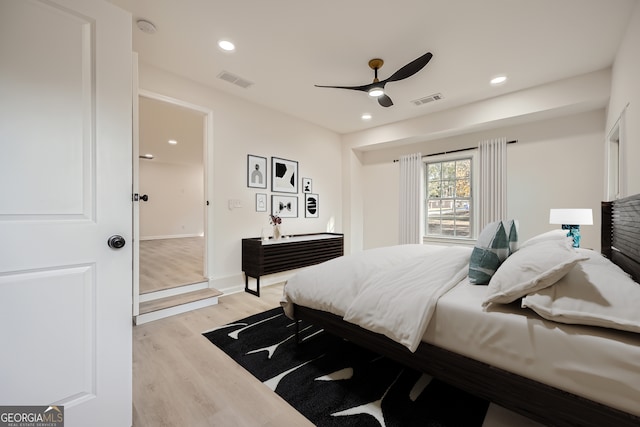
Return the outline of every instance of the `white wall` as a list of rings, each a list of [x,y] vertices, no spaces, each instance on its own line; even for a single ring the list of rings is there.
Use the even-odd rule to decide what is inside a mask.
[[[600,250],[600,203],[603,192],[603,182],[604,166],[602,162],[604,139],[605,111],[600,109],[593,111],[520,125],[508,126],[487,131],[470,133],[440,140],[428,141],[390,149],[365,152],[363,158],[364,248],[398,244],[398,220],[399,180],[398,163],[392,163],[401,154],[419,152],[425,154],[442,152],[444,147],[451,149],[474,147],[482,139],[504,136],[510,140],[517,139],[518,143],[508,145],[508,217],[520,220],[520,241],[559,226],[548,224],[549,208],[592,208],[594,215],[594,226],[582,226],[583,239],[582,246]]]
[[[283,232],[295,234],[326,231],[330,225],[335,232],[342,232],[342,153],[339,135],[315,125],[261,106],[244,101],[241,97],[243,89],[230,85],[230,91],[238,95],[234,96],[201,85],[181,77],[141,63],[140,67],[139,85],[141,89],[176,99],[211,110],[213,114],[213,165],[207,165],[211,176],[209,182],[209,238],[213,245],[212,261],[209,270],[212,286],[222,290],[237,289],[244,286],[241,269],[241,238],[260,236],[262,227],[268,226],[267,214],[255,212],[255,194],[259,192],[271,195],[270,187],[264,191],[247,187],[246,173],[247,155],[251,154],[269,158],[269,172],[271,156],[298,161],[299,176],[313,179],[313,192],[319,194],[319,218],[304,218],[301,193],[299,195],[299,217],[294,219],[284,219]],[[242,208],[230,210],[227,203],[231,199],[240,200]]]
[[[140,160],[139,189],[141,195],[146,194],[149,198],[147,202],[140,201],[140,239],[146,239],[180,237],[203,235],[204,229],[204,174],[202,166],[179,164],[162,163],[151,160]]]
[[[553,119],[509,129],[509,135],[513,135],[520,142],[508,146],[508,194],[507,211],[509,217],[519,219],[520,223],[519,240],[523,241],[539,233],[560,227],[548,224],[549,208],[592,208],[594,225],[581,227],[582,247],[600,250],[600,215],[602,196],[604,192],[604,165],[602,161],[604,142],[605,109],[567,117]]]
[[[363,190],[363,173],[361,165],[361,153],[352,149],[347,146],[343,146],[342,153],[342,174],[343,178],[342,189],[343,195],[342,204],[344,222],[345,244],[345,253],[351,253],[363,250],[363,224],[362,217],[364,209]]]
[[[398,244],[399,240],[399,163],[393,163],[393,156],[380,163],[364,164],[363,168],[363,204],[364,216],[363,249]],[[408,154],[415,151],[408,151],[403,154]]]
[[[640,192],[640,169],[637,165],[640,158],[640,56],[640,9],[640,3],[637,3],[631,18],[624,38],[619,49],[612,68],[611,98],[609,103],[606,127],[607,133],[611,130],[627,104],[629,105],[625,114],[625,128],[621,130],[624,134],[626,146],[622,148],[623,152],[624,183],[627,191],[623,196],[635,194]]]

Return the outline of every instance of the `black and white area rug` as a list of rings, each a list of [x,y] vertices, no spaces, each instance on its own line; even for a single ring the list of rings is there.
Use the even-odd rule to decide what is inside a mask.
[[[281,308],[276,308],[203,333],[203,335],[280,396],[317,426],[397,427],[402,426],[459,427],[482,427],[539,426],[536,423],[446,384],[325,332],[313,325],[301,323],[300,328],[302,343],[297,345],[295,338],[295,323],[286,317]]]

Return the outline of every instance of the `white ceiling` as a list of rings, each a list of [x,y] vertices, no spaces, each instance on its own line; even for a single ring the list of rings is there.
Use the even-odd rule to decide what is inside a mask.
[[[222,91],[314,123],[340,133],[348,133],[423,115],[611,66],[636,0],[268,0],[109,0],[133,14],[133,46],[141,61]],[[366,65],[371,58],[381,58],[386,62],[378,74],[381,80],[429,50],[434,58],[424,69],[408,79],[387,84],[386,89],[395,106],[383,108],[363,92],[337,89],[315,88],[314,84],[346,86],[368,84],[373,80],[373,71]],[[246,90],[216,77],[224,70],[254,83]],[[155,24],[157,31],[153,36],[142,32],[135,25],[136,19],[147,19]],[[417,107],[410,101],[440,92],[445,99]],[[236,43],[236,53],[225,53],[215,45],[223,37]],[[502,72],[509,77],[508,83],[498,87],[490,87],[489,79]],[[365,112],[372,113],[372,120],[365,122],[359,118]]]
[[[152,98],[141,96],[139,100],[139,154],[143,156],[149,154],[153,155],[153,160],[142,159],[143,162],[151,161],[155,162],[191,165],[202,165],[204,156],[204,113]],[[169,143],[169,139],[177,141],[175,145]]]

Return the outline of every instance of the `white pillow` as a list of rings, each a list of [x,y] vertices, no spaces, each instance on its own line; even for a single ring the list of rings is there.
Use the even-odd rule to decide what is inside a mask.
[[[588,258],[572,248],[570,240],[563,240],[555,239],[541,242],[521,248],[502,263],[489,282],[487,294],[482,304],[484,308],[491,303],[510,303],[528,294],[552,285],[566,274],[580,261]]]
[[[573,242],[571,237],[567,236],[567,230],[555,229],[550,231],[539,234],[527,240],[520,245],[520,249],[538,243],[545,241],[552,240],[567,240]]]
[[[609,260],[593,251],[579,250],[584,253],[590,253],[589,259],[579,264],[553,286],[529,295],[522,299],[522,306],[531,308],[543,318],[562,323],[592,325],[640,333],[640,284],[634,281],[620,268]]]

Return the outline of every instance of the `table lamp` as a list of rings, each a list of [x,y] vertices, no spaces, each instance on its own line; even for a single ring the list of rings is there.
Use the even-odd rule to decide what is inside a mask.
[[[593,225],[592,209],[550,209],[549,224],[561,224],[563,230],[568,230],[567,237],[573,237],[573,247],[577,249],[580,245],[580,225]]]

